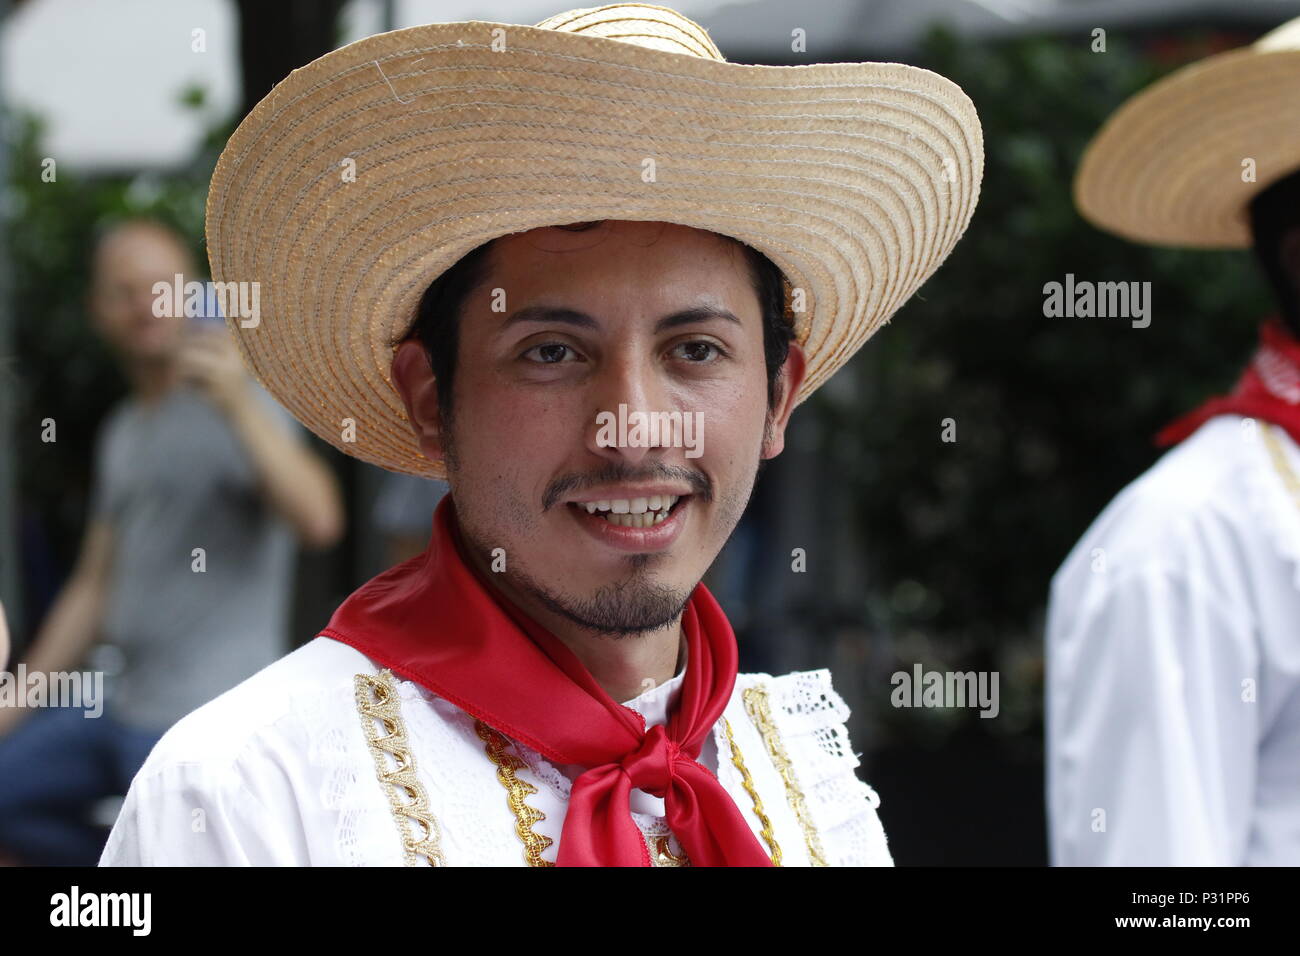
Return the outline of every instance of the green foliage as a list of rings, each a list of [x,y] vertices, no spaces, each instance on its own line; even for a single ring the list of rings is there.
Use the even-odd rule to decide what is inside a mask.
[[[928,668],[1000,670],[1004,720],[978,721],[973,712],[919,714],[882,705],[878,716],[898,734],[943,736],[970,719],[996,733],[1033,733],[1041,719],[1041,624],[1051,575],[1106,502],[1156,460],[1152,435],[1168,420],[1233,382],[1253,347],[1257,322],[1272,306],[1249,252],[1201,252],[1146,248],[1100,233],[1073,209],[1070,186],[1083,148],[1109,113],[1160,73],[1139,51],[1112,40],[1108,53],[1091,53],[1087,39],[1027,38],[996,46],[973,46],[937,32],[927,47],[924,65],[958,82],[974,100],[983,124],[987,157],[980,203],[967,233],[935,278],[854,358],[865,389],[860,404],[846,408],[820,393],[815,400],[827,420],[826,452],[853,490],[874,568],[863,615],[865,624],[892,637],[899,663],[922,660]],[[1137,330],[1125,319],[1043,317],[1043,286],[1068,274],[1095,281],[1151,281],[1152,325]],[[944,419],[956,420],[956,443],[940,441]]]

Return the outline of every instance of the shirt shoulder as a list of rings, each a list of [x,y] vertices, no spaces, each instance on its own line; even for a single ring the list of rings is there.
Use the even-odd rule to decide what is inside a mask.
[[[1052,579],[1053,601],[1078,603],[1073,613],[1093,604],[1104,590],[1120,586],[1139,575],[1161,572],[1194,587],[1214,583],[1216,588],[1226,588],[1239,577],[1240,554],[1266,543],[1266,536],[1251,502],[1260,471],[1268,467],[1257,431],[1237,416],[1221,416],[1207,422],[1197,432],[1161,457],[1152,467],[1125,487],[1103,510],[1073,548]],[[1230,595],[1216,594],[1216,598],[1228,602]]]
[[[741,673],[737,678],[735,694],[726,714],[734,731],[747,739],[746,755],[754,748],[779,780],[785,806],[780,809],[792,816],[805,851],[813,865],[846,866],[894,865],[877,811],[881,797],[859,776],[860,756],[852,747],[846,724],[851,710],[833,685],[831,672],[824,668],[775,676],[765,673]],[[751,765],[758,765],[759,755],[749,759]]]
[[[332,766],[350,767],[354,750],[365,746],[355,701],[356,674],[374,673],[374,664],[352,647],[319,636],[177,721],[157,742],[133,780],[102,857],[100,865],[313,865],[337,862],[338,806],[331,804]]]
[[[289,730],[285,722],[306,710],[314,710],[322,697],[331,702],[352,702],[354,674],[375,669],[367,657],[346,644],[319,636],[277,660],[179,720],[160,739],[139,772],[144,775],[163,763],[225,765],[238,759],[250,745],[260,741],[268,745],[272,738]]]

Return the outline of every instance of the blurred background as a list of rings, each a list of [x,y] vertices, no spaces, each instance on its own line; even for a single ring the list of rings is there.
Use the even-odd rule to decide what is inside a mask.
[[[934,278],[838,375],[795,414],[785,453],[765,468],[746,518],[707,579],[739,633],[743,670],[775,673],[828,666],[853,712],[848,724],[899,864],[1046,864],[1042,739],[1043,617],[1050,576],[1105,503],[1158,457],[1151,436],[1171,418],[1236,380],[1270,301],[1247,252],[1180,252],[1134,246],[1091,229],[1074,211],[1069,188],[1083,145],[1124,98],[1180,64],[1244,44],[1300,12],[1300,4],[1249,0],[814,0],[804,3],[680,1],[672,6],[703,25],[730,61],[779,64],[883,59],[929,67],[958,82],[975,102],[984,126],[987,162],[980,203],[966,237]],[[148,214],[177,228],[202,267],[206,187],[221,146],[247,110],[291,70],[340,45],[381,30],[459,18],[530,24],[561,10],[562,2],[367,0],[0,0],[0,201],[0,588],[18,661],[39,630],[76,563],[92,500],[95,438],[128,383],[87,320],[88,263],[97,229],[123,215]],[[372,575],[424,546],[441,484],[391,476],[305,437],[339,482],[347,520],[335,544],[296,553],[286,651],[314,637],[343,598]],[[1043,285],[1069,273],[1090,279],[1152,282],[1152,324],[1141,330],[1122,320],[1043,317]],[[891,673],[923,669],[999,672],[1001,703],[997,719],[980,719],[975,709],[903,709],[890,706]],[[790,573],[791,549],[806,549],[809,573]],[[793,29],[806,31],[806,52],[790,52]],[[58,442],[41,439],[45,419],[58,421]],[[91,659],[111,674],[113,655],[98,648]],[[942,441],[945,419],[955,422],[956,442]],[[1094,52],[1096,29],[1105,29],[1105,52]],[[57,179],[42,173],[55,157]]]

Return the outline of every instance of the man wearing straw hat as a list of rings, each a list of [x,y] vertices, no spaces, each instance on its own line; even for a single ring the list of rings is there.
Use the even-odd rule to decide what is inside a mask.
[[[725,614],[699,581],[744,511],[761,461],[779,454],[790,413],[904,303],[950,252],[971,219],[982,171],[982,136],[972,104],[951,81],[906,65],[861,63],[779,68],[728,64],[700,26],[662,6],[619,4],[558,14],[534,27],[480,22],[433,24],[365,38],[295,71],[258,105],[231,138],[213,175],[206,228],[214,278],[263,282],[261,326],[233,329],[250,370],[308,427],[347,453],[393,471],[448,479],[426,550],[354,591],[317,638],[174,727],[135,779],[103,864],[768,865],[891,864],[885,837],[843,723],[848,711],[825,671],[738,675],[736,642]]]
[[[1234,389],[1163,429],[1157,443],[1174,448],[1108,506],[1054,576],[1048,627],[1048,794],[1052,860],[1067,865],[1300,865],[1300,385],[1300,23],[1297,18],[1246,48],[1214,56],[1180,70],[1132,98],[1109,119],[1085,153],[1075,185],[1076,205],[1093,224],[1133,241],[1198,248],[1252,248],[1278,299],[1279,313],[1262,324],[1258,349]]]

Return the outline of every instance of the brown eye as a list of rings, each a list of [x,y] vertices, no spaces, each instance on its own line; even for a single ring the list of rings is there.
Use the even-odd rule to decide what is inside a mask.
[[[566,352],[572,352],[569,346],[559,343],[549,343],[533,347],[525,352],[524,356],[534,353],[538,354],[540,364],[561,364]]]
[[[684,350],[683,354],[693,363],[702,364],[710,360],[716,355],[721,355],[721,349],[712,343],[705,341],[695,341],[682,344],[679,348]]]

